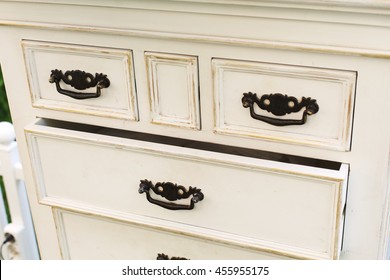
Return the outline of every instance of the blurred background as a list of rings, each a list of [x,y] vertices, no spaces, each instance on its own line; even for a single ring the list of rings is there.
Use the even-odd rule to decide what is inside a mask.
[[[7,122],[12,122],[11,120],[10,111],[8,105],[8,103],[5,89],[3,77],[1,69],[1,65],[0,68],[0,122],[6,121]],[[8,222],[11,222],[11,217],[8,204],[6,197],[7,197],[6,194],[2,176],[0,176],[0,186],[1,194],[4,199],[4,203],[6,208],[6,214]]]
[[[0,67],[0,121],[6,121],[11,122],[11,118],[9,109],[8,104],[6,93],[4,85],[3,76],[1,70],[1,65]]]

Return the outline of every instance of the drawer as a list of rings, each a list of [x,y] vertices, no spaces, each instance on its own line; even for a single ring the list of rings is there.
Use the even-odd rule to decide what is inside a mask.
[[[350,150],[355,90],[357,79],[357,72],[340,70],[247,61],[231,60],[214,58],[212,61],[214,76],[215,110],[215,130],[219,133],[247,137],[253,137],[267,140],[284,142],[345,151]]]
[[[348,165],[341,164],[331,169],[281,162],[204,150],[157,143],[158,139],[151,136],[115,130],[90,127],[80,128],[72,125],[56,122],[50,126],[42,122],[26,129],[31,158],[38,188],[39,200],[43,204],[71,209],[85,209],[91,213],[143,223],[202,237],[273,253],[301,258],[338,258],[340,251]],[[172,139],[181,146],[192,145],[197,142],[178,139]],[[148,141],[135,140],[136,136]]]
[[[159,254],[163,254],[168,258],[182,258],[194,260],[199,259],[276,259],[287,259],[287,257],[261,253],[240,247],[230,246],[225,244],[183,235],[179,233],[167,232],[159,229],[142,226],[112,219],[55,208],[54,213],[62,256],[65,259],[112,259],[114,260],[125,259],[151,260],[156,259]]]
[[[23,40],[22,44],[30,89],[33,107],[56,110],[80,114],[80,123],[84,115],[122,119],[138,121],[138,112],[132,56],[132,51],[128,50],[54,43]]]

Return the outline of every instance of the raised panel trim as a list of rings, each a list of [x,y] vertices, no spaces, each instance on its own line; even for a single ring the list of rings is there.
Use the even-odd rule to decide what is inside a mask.
[[[198,58],[195,56],[150,52],[145,52],[145,57],[147,68],[149,87],[149,96],[150,102],[152,123],[182,127],[200,130],[200,109],[199,101],[200,97],[199,92],[198,69]],[[162,110],[162,102],[164,97],[163,92],[160,91],[159,80],[161,78],[158,73],[158,67],[163,65],[173,67],[185,68],[186,74],[187,92],[185,93],[188,100],[187,111],[188,117],[182,117],[166,114]],[[175,104],[172,104],[172,108],[175,108]]]
[[[97,47],[37,41],[23,40],[22,45],[28,82],[30,90],[32,106],[35,108],[47,109],[94,116],[138,121],[138,111],[132,51],[130,50],[115,49],[102,47]],[[106,106],[95,106],[81,102],[74,102],[74,99],[67,102],[57,100],[43,99],[38,79],[37,64],[35,57],[35,52],[56,53],[60,54],[79,55],[89,57],[101,58],[118,61],[122,64],[122,68],[125,77],[126,91],[119,93],[126,95],[127,103],[124,108],[117,108]],[[111,91],[112,85],[111,88],[103,89],[103,94],[108,94],[104,91]],[[53,91],[55,91],[55,87],[53,84]],[[77,70],[75,69],[64,69],[67,70]],[[48,75],[48,81],[50,72]]]
[[[66,226],[64,220],[64,214],[71,215],[75,215],[92,218],[102,222],[107,222],[114,223],[130,227],[141,228],[145,230],[156,231],[166,234],[172,234],[204,241],[210,242],[220,246],[228,247],[244,251],[251,251],[260,254],[264,253],[273,255],[275,257],[279,256],[283,258],[306,259],[311,259],[295,255],[287,254],[281,251],[277,250],[259,248],[259,247],[248,246],[245,242],[251,241],[251,239],[243,239],[236,242],[226,241],[220,238],[222,235],[216,237],[207,233],[204,234],[196,232],[189,233],[181,230],[182,229],[173,229],[166,227],[167,225],[162,225],[151,222],[145,217],[138,217],[141,219],[131,221],[116,217],[110,216],[96,212],[92,213],[83,209],[79,209],[63,207],[52,207],[52,211],[54,222],[56,226],[58,242],[60,250],[61,257],[66,260],[72,260],[68,239],[66,232]]]
[[[184,148],[180,151],[173,147],[165,146],[161,150],[162,146],[151,143],[132,141],[133,146],[128,146],[121,140],[110,137],[100,137],[94,140],[83,137],[83,133],[73,132],[73,136],[66,132],[48,127],[38,131],[36,127],[30,127],[26,129],[31,156],[34,162],[33,169],[39,194],[39,204],[65,209],[86,214],[90,214],[139,225],[146,226],[200,238],[264,252],[303,259],[338,259],[340,253],[343,213],[346,197],[345,198],[349,165],[343,163],[339,171],[325,170],[315,168],[298,166],[261,160],[264,165],[259,166],[259,160],[245,158],[201,151],[197,151],[194,155],[193,150]],[[329,187],[333,188],[333,199],[334,208],[332,221],[333,227],[329,251],[320,253],[315,251],[243,236],[164,220],[100,208],[78,202],[47,195],[45,183],[43,179],[43,171],[39,164],[40,160],[39,152],[36,145],[31,145],[37,137],[44,137],[66,139],[92,145],[107,146],[130,150],[159,154],[200,161],[213,162],[218,164],[238,166],[242,168],[274,173],[281,173],[304,178],[311,178],[329,183]]]
[[[277,64],[251,61],[244,61],[216,58],[212,58],[214,96],[214,129],[217,133],[244,137],[257,138],[265,140],[289,143],[345,151],[349,151],[351,145],[354,104],[357,73],[352,71],[325,69],[301,66]],[[225,118],[225,105],[223,100],[224,92],[223,81],[225,71],[260,74],[273,76],[288,77],[312,80],[324,81],[338,83],[343,87],[343,115],[339,131],[336,138],[324,138],[315,136],[301,135],[291,132],[281,132],[273,130],[273,126],[268,129],[253,128],[242,125],[234,125],[226,123]],[[248,118],[250,118],[248,109]]]
[[[52,208],[52,212],[54,220],[55,226],[56,224],[57,235],[60,251],[60,252],[62,259],[66,260],[70,260],[71,258],[67,239],[63,217],[63,213],[64,211],[58,208]]]
[[[50,206],[58,212],[66,211],[76,213],[82,215],[94,216],[100,219],[107,219],[111,221],[149,228],[190,237],[203,239],[212,242],[219,243],[241,248],[245,250],[254,250],[260,253],[268,253],[296,259],[304,259],[308,260],[317,259],[339,259],[341,239],[336,236],[342,228],[336,227],[334,231],[333,242],[329,252],[320,253],[307,249],[291,246],[270,241],[253,238],[210,229],[202,228],[186,224],[182,224],[164,220],[131,214],[126,214],[90,206],[72,201],[66,201],[55,198],[49,198],[39,202],[43,205]],[[66,236],[63,225],[57,222],[58,233],[61,246],[61,251],[64,257],[69,257],[69,251],[66,245]],[[340,214],[336,217],[337,222],[344,218],[341,212],[343,208],[338,207],[336,211]],[[341,190],[342,186],[341,182],[335,183],[334,187]],[[56,220],[61,221],[60,215]],[[339,205],[341,205],[342,199],[340,199]],[[339,191],[334,194],[340,195]]]

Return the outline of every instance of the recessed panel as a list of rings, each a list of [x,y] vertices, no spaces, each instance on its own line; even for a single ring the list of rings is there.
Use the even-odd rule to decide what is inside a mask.
[[[213,59],[215,106],[215,129],[218,133],[305,145],[338,150],[348,151],[350,147],[354,101],[357,73],[352,71],[348,71],[266,63],[219,59]]]
[[[149,90],[151,107],[151,117],[153,123],[184,127],[200,130],[199,88],[198,85],[198,66],[197,57],[192,56],[145,52],[145,57],[148,69]]]
[[[112,49],[100,47],[94,47],[66,44],[32,41],[23,41],[23,47],[33,107],[103,117],[125,119],[134,121],[138,120],[137,101],[131,50]]]
[[[178,232],[169,232],[151,227],[139,225],[93,215],[73,212],[59,209],[54,210],[61,251],[64,259],[69,259],[78,260],[82,259],[95,260],[105,260],[109,259],[116,260],[120,259],[145,260],[156,260],[158,256],[164,255],[169,258],[184,258],[193,260],[216,259],[287,259],[285,257],[264,253],[259,253],[255,251],[227,245],[203,239],[195,238],[183,235]]]

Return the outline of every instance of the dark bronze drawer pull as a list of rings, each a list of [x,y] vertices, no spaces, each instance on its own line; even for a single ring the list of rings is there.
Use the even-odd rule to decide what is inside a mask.
[[[250,113],[251,117],[257,120],[263,121],[269,124],[277,126],[297,125],[301,125],[305,124],[307,120],[307,116],[315,114],[319,111],[319,107],[315,99],[303,97],[300,102],[294,97],[289,96],[278,93],[272,94],[268,94],[264,95],[259,99],[255,93],[249,92],[243,94],[242,100],[242,105],[246,108],[250,107]],[[254,109],[254,102],[263,110],[265,110],[277,116],[283,116],[287,114],[298,112],[305,107],[303,114],[302,119],[281,119],[268,117],[257,114]]]
[[[77,70],[67,71],[64,73],[60,70],[56,69],[51,71],[49,82],[56,84],[57,91],[61,94],[63,94],[75,99],[83,99],[96,98],[100,96],[102,88],[109,88],[110,82],[106,75],[96,73],[95,76],[89,73],[83,71]],[[93,87],[97,87],[96,93],[91,93],[75,92],[67,90],[61,88],[60,83],[62,81],[68,85],[69,85],[78,90],[84,90]]]
[[[189,260],[189,259],[181,257],[169,257],[168,255],[161,253],[162,254],[158,254],[156,260]]]
[[[194,204],[204,199],[204,196],[200,189],[189,187],[188,192],[185,187],[169,182],[165,182],[161,183],[159,182],[154,185],[151,181],[145,180],[141,180],[139,187],[139,193],[141,194],[145,192],[148,201],[161,207],[171,210],[190,210],[194,208]],[[186,199],[193,195],[190,201],[190,205],[184,205],[167,202],[156,200],[151,197],[150,191],[151,189],[154,193],[163,197],[170,201],[174,201],[182,199]]]

